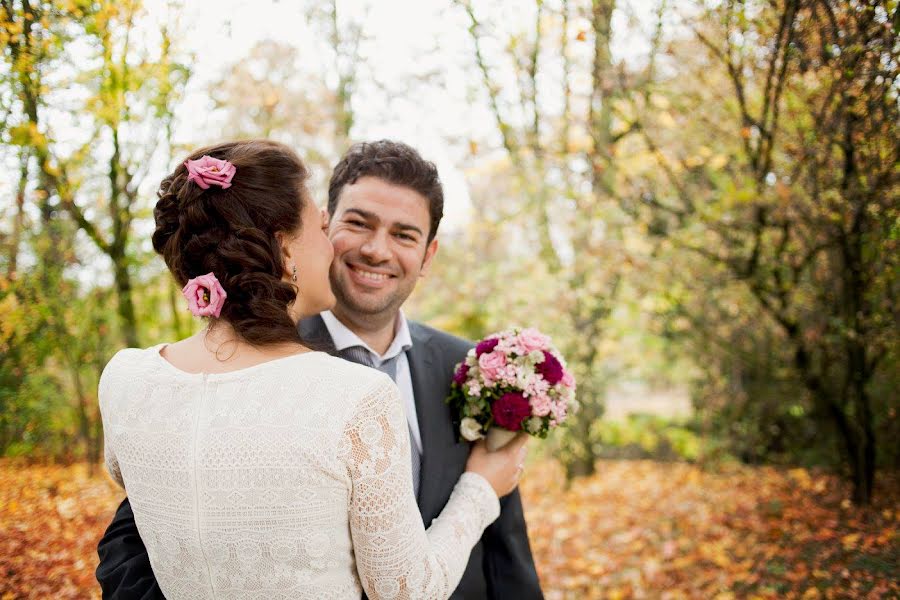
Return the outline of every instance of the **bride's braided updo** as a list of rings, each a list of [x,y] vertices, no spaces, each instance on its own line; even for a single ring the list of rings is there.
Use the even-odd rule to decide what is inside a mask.
[[[284,272],[281,249],[275,233],[294,233],[301,225],[301,211],[309,200],[305,182],[310,173],[294,151],[280,143],[263,140],[224,143],[197,150],[186,159],[195,161],[205,155],[230,162],[236,169],[230,187],[202,189],[197,183],[189,181],[185,160],[161,183],[154,212],[156,228],[152,236],[153,247],[163,258],[179,285],[183,285],[190,279],[212,271],[228,295],[219,317],[230,323],[239,337],[254,345],[300,341],[296,327],[288,312],[288,306],[295,301],[298,288],[282,280]]]

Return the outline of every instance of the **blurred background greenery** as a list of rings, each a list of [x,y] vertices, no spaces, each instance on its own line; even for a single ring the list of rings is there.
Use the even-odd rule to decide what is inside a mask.
[[[162,263],[149,248],[155,185],[187,150],[222,138],[271,137],[291,144],[313,165],[319,201],[330,167],[352,141],[385,137],[401,138],[437,160],[447,185],[448,209],[437,266],[408,303],[407,314],[470,339],[515,324],[535,325],[553,336],[577,373],[582,409],[544,448],[561,459],[569,478],[591,474],[598,457],[648,457],[713,464],[729,461],[828,467],[846,476],[858,504],[871,501],[878,471],[900,467],[898,316],[900,16],[896,0],[711,1],[563,0],[384,2],[217,3],[216,9],[172,1],[0,0],[0,406],[0,454],[39,460],[101,460],[102,434],[95,395],[99,373],[116,349],[180,338],[196,329]],[[266,22],[251,36],[253,14]]]

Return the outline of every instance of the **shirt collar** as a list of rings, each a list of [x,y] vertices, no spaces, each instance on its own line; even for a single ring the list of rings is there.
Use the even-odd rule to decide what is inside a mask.
[[[381,362],[392,358],[412,348],[412,341],[407,320],[403,312],[399,311],[392,343],[384,354],[380,355],[369,347],[360,337],[335,317],[329,309],[321,313],[321,316],[338,352],[354,346],[361,346],[370,352],[375,359]]]

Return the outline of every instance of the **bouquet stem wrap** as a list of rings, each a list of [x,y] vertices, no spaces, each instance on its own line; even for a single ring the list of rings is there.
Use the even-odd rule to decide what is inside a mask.
[[[495,427],[493,427],[488,430],[486,437],[486,443],[488,450],[492,452],[498,450],[506,445],[516,437],[517,433],[512,431]]]

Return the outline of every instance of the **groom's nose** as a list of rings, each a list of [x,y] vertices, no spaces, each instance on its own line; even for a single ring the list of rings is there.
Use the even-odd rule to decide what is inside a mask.
[[[374,230],[366,239],[360,248],[360,253],[366,258],[373,263],[379,263],[384,262],[390,259],[390,252],[388,242],[388,235],[386,231]]]

